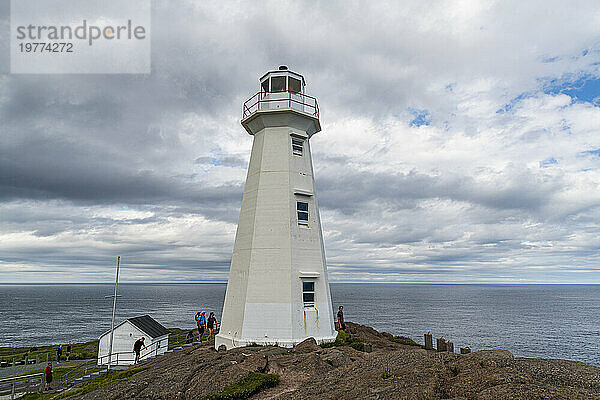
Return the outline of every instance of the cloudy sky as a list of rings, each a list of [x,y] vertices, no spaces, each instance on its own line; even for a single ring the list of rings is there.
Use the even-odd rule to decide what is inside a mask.
[[[322,131],[310,139],[331,281],[510,283],[596,283],[600,281],[600,8],[598,1],[501,1],[285,2],[212,2],[156,0],[152,17],[152,74],[141,75],[0,75],[0,282],[111,282],[117,254],[123,258],[122,281],[226,281],[252,140],[239,123],[242,103],[259,89],[258,77],[283,63],[306,77],[307,91],[320,101]],[[3,0],[0,6],[0,66],[7,72],[9,5]]]

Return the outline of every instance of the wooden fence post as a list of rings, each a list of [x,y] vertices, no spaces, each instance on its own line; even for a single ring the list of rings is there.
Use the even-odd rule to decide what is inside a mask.
[[[428,350],[433,350],[433,345],[432,334],[430,333],[428,333],[424,335],[425,341],[425,349]]]
[[[438,338],[437,341],[437,350],[438,352],[442,352],[446,351],[446,342],[444,338]]]

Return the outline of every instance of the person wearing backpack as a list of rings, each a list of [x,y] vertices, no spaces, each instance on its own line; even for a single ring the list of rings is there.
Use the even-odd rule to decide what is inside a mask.
[[[205,330],[206,325],[206,321],[205,312],[203,311],[196,314],[196,319],[199,335],[199,341],[203,340],[202,339],[202,336]]]

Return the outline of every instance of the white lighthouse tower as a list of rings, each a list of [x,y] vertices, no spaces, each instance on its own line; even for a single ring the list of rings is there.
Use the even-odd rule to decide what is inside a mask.
[[[316,197],[309,138],[321,130],[316,99],[305,94],[305,82],[302,76],[282,66],[276,71],[270,71],[260,78],[261,90],[244,104],[241,124],[254,138],[232,258],[220,330],[215,340],[215,349],[224,344],[226,348],[245,346],[250,343],[269,344],[290,347],[309,337],[315,338],[318,343],[332,341],[335,337],[331,298],[326,266],[320,219]]]

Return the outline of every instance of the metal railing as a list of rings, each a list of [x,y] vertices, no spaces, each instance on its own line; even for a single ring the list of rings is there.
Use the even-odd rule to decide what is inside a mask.
[[[124,365],[121,363],[125,363],[129,364],[135,361],[134,351],[121,352],[112,353],[111,358],[111,365]],[[178,347],[182,344],[198,342],[196,333],[191,339],[187,337],[188,333],[187,332],[181,333],[174,336],[175,341],[169,340],[165,350],[167,350]],[[151,357],[155,357],[159,355],[159,350],[165,347],[159,347],[160,342],[156,342],[150,344],[140,357],[138,361],[144,361]],[[97,365],[104,365],[108,364],[108,355],[98,357]],[[219,329],[219,324],[217,324],[217,328],[214,330],[214,334],[218,333]]]
[[[15,394],[24,392],[37,391],[42,390],[44,373],[36,373],[32,374],[19,376],[15,376],[8,378],[0,379],[0,395],[5,395],[10,393],[11,399],[15,399]]]
[[[96,365],[97,361],[96,359],[91,359],[93,360],[88,360],[84,362],[67,372],[62,378],[60,382],[63,386],[68,387],[75,383],[76,380],[87,375],[90,369],[105,368],[104,366],[100,366]]]
[[[13,376],[8,378],[0,379],[0,395],[6,394],[10,394],[12,400],[16,394],[24,392],[39,391],[43,390],[44,376],[44,372],[20,376]],[[87,360],[76,366],[69,371],[53,384],[55,389],[60,388],[67,388],[75,384],[78,379],[87,375],[89,370],[105,367],[97,365],[108,361],[108,355],[102,356],[98,359]],[[188,344],[199,341],[196,335],[188,338],[188,331],[174,336],[175,341],[169,341],[166,350],[178,347],[184,344]],[[112,354],[113,359],[111,365],[116,366],[123,362],[132,363],[135,359],[134,352],[120,352]],[[145,353],[141,355],[139,361],[145,361],[152,357],[159,356],[158,350],[165,347],[159,347],[159,341],[149,345]],[[218,323],[214,333],[218,333]],[[201,342],[207,341],[207,338]]]
[[[266,92],[262,91],[255,94],[243,104],[242,120],[260,110],[290,109],[300,111],[315,117],[319,119],[319,110],[316,98],[302,93],[287,90],[283,91]]]

